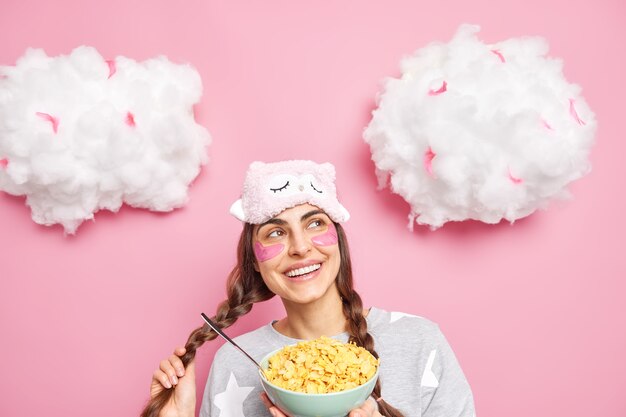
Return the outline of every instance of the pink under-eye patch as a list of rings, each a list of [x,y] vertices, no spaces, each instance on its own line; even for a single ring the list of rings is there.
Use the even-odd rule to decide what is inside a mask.
[[[254,245],[254,250],[256,258],[259,262],[263,262],[271,259],[275,257],[283,251],[285,246],[281,243],[273,245],[267,246],[263,246],[260,242],[256,241]]]
[[[337,232],[335,226],[331,223],[328,228],[326,232],[320,235],[314,237],[310,240],[317,246],[330,246],[338,243],[338,239]]]

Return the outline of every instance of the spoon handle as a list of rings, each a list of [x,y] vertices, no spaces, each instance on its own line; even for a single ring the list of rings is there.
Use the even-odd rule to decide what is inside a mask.
[[[204,321],[216,332],[227,341],[233,345],[241,352],[253,362],[259,369],[264,375],[264,371],[260,365],[244,350],[218,327],[218,325],[211,320],[203,313],[200,313]]]

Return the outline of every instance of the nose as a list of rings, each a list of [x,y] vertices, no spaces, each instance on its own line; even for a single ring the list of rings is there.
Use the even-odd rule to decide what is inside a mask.
[[[289,254],[293,256],[301,257],[306,255],[311,249],[312,245],[307,235],[302,231],[297,231],[292,233],[290,237],[290,241]]]

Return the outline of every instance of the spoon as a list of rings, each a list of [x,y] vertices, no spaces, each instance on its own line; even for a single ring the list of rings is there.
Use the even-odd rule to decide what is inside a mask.
[[[216,332],[227,341],[233,345],[257,366],[263,376],[266,377],[265,372],[258,362],[254,359],[244,350],[218,327],[218,325],[211,320],[203,313],[201,313],[203,320]]]

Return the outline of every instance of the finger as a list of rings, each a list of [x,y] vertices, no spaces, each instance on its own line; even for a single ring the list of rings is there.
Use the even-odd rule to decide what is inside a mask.
[[[368,416],[373,416],[376,410],[377,411],[378,409],[378,404],[376,400],[371,396],[370,396],[361,407],[366,412]]]
[[[165,373],[168,377],[171,383],[171,384],[175,386],[178,382],[178,378],[177,378],[175,370],[169,360],[162,360],[160,363],[160,370]]]
[[[273,408],[273,404],[269,399],[269,398],[265,392],[262,392],[260,395],[261,399],[263,403],[268,409],[269,410],[272,406]]]
[[[265,392],[264,391],[261,395],[261,399],[264,404],[268,409],[268,410],[272,415],[274,417],[287,417],[285,413],[273,404]]]
[[[174,354],[170,356],[169,361],[170,363],[174,369],[177,376],[180,377],[184,376],[185,372],[183,363],[179,356],[178,356]]]
[[[168,377],[165,373],[160,370],[155,370],[153,374],[153,379],[154,381],[158,381],[161,385],[167,389],[171,388],[173,386],[172,385]]]
[[[358,408],[351,410],[348,417],[369,417],[373,416],[376,409],[377,409],[377,405],[374,399],[370,397]]]
[[[186,352],[186,351],[185,347],[176,347],[173,353],[178,356],[183,356]]]
[[[349,417],[367,417],[367,415],[363,409],[361,408],[358,408],[351,410],[349,414]]]

